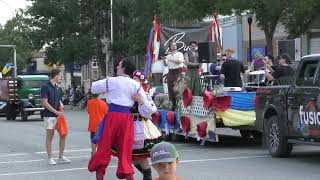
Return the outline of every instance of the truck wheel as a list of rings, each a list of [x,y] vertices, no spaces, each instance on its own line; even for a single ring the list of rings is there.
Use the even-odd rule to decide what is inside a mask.
[[[288,143],[288,142],[285,131],[285,126],[279,121],[277,116],[272,116],[267,120],[265,128],[265,138],[268,149],[271,156],[276,157],[288,157],[292,151],[293,145],[294,144]]]
[[[16,109],[14,105],[10,103],[8,103],[6,107],[6,119],[9,120],[15,120],[16,116],[16,112],[15,111]]]
[[[16,115],[17,117],[16,111],[12,111],[11,118],[12,120],[16,120]]]
[[[6,113],[6,119],[8,120],[12,120],[11,112],[10,107],[12,105],[7,104],[6,109],[5,113],[6,111],[5,115]]]
[[[21,118],[23,121],[27,121],[28,119],[28,112],[26,111],[21,111]]]

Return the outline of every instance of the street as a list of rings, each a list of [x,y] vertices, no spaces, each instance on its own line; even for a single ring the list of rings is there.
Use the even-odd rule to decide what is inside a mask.
[[[320,151],[319,147],[305,146],[294,146],[294,150],[291,158],[271,158],[266,150],[261,148],[261,145],[253,144],[242,140],[238,137],[223,137],[219,143],[208,143],[204,146],[200,146],[195,140],[184,142],[175,143],[179,152],[181,160],[176,174],[184,180],[231,180],[235,179],[252,180],[293,180],[310,179],[318,180],[320,177],[319,169],[320,163]],[[44,122],[36,116],[26,122],[20,120],[20,117],[15,121],[7,121],[4,117],[0,117],[1,134],[0,139],[0,180],[58,180],[62,179],[71,180],[82,180],[95,179],[95,174],[88,172],[87,167],[88,161],[90,157],[90,147],[89,134],[87,131],[87,114],[85,110],[71,110],[69,106],[65,113],[69,128],[69,134],[66,147],[66,155],[73,161],[69,164],[59,164],[51,167],[47,163],[45,148],[44,144],[45,140]],[[117,161],[114,157],[109,165],[105,179],[117,179],[115,175],[117,165]],[[53,143],[54,155],[57,159],[58,142],[57,133]],[[135,179],[143,179],[140,174],[136,169]],[[154,177],[156,172],[152,170]]]

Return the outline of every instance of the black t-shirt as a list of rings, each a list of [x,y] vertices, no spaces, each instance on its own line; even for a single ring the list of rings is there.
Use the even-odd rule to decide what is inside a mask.
[[[59,88],[55,86],[49,81],[48,83],[44,84],[41,88],[41,98],[46,98],[48,99],[48,103],[56,110],[59,110],[60,105],[61,95]],[[56,117],[58,116],[47,109],[46,109],[42,112],[44,113],[44,117]]]
[[[272,75],[274,79],[278,79],[284,77],[289,77],[294,75],[294,71],[293,68],[292,68],[289,66],[279,66],[273,73]]]
[[[223,74],[225,75],[224,86],[227,87],[242,87],[242,83],[240,75],[240,73],[244,73],[245,71],[243,64],[240,61],[236,60],[227,60],[227,61],[223,63],[221,70],[221,74]]]

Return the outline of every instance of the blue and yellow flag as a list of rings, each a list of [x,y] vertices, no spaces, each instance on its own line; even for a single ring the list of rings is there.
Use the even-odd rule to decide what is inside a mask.
[[[13,65],[9,63],[7,64],[6,64],[2,70],[2,74],[5,75],[8,73],[9,73],[13,66]]]

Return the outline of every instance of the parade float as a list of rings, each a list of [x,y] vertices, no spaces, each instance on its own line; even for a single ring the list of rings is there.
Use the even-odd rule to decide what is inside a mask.
[[[222,50],[220,33],[217,19],[215,15],[212,24],[207,27],[189,30],[185,29],[161,27],[156,21],[154,17],[154,25],[151,29],[147,48],[144,73],[152,80],[152,76],[156,73],[162,73],[163,77],[163,93],[153,97],[158,108],[158,112],[153,115],[153,123],[166,135],[173,135],[173,137],[197,138],[203,145],[206,141],[219,142],[219,137],[217,131],[218,128],[232,128],[240,131],[242,137],[259,139],[262,135],[255,130],[255,123],[256,117],[254,109],[255,97],[255,92],[256,86],[246,86],[251,84],[246,82],[244,87],[233,87],[213,86],[210,82],[210,75],[208,72],[209,63],[203,66],[207,68],[207,72],[201,74],[202,90],[202,96],[192,96],[191,90],[187,88],[186,83],[187,77],[183,74],[175,84],[175,90],[180,100],[177,107],[176,111],[170,111],[171,106],[167,92],[165,77],[168,71],[164,65],[158,59],[160,53],[164,54],[168,53],[168,41],[175,41],[180,45],[179,50],[184,51],[190,48],[186,45],[192,40],[199,42],[209,41],[214,42],[218,49]],[[202,39],[195,35],[198,39],[192,39],[192,33],[199,32],[203,35],[207,33]],[[250,73],[250,75],[261,75],[260,71],[258,74]]]

